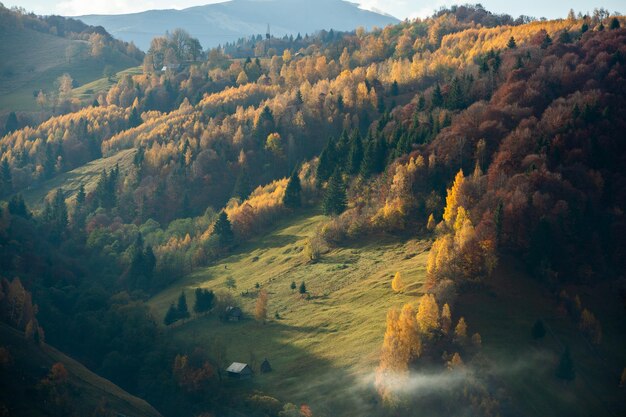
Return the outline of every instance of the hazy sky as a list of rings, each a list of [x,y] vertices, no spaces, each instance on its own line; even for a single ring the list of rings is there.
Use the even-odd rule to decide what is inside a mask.
[[[352,2],[360,3],[363,8],[380,10],[402,19],[409,17],[424,17],[430,15],[434,10],[446,5],[472,3],[480,3],[492,12],[506,13],[516,16],[521,14],[547,18],[565,17],[570,7],[577,11],[591,11],[597,7],[603,7],[612,12],[626,12],[626,4],[625,0],[570,0],[566,2],[543,0],[527,0],[515,2],[500,0],[393,0],[352,0]],[[117,14],[135,12],[151,9],[179,9],[192,6],[219,2],[219,0],[20,0],[5,0],[4,4],[9,7],[16,5],[39,14],[59,14],[67,16],[89,14]]]

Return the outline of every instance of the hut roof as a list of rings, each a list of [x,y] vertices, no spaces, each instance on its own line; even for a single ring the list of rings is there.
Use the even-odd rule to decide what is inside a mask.
[[[241,373],[244,369],[248,368],[248,370],[250,370],[247,364],[244,363],[234,362],[227,368],[227,372],[237,373]]]

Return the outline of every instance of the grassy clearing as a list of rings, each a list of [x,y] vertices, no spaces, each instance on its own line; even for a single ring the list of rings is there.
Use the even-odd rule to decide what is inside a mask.
[[[557,312],[557,302],[540,284],[519,271],[523,270],[522,266],[511,260],[502,262],[493,280],[488,283],[491,291],[465,295],[460,298],[457,310],[465,316],[471,331],[480,331],[483,343],[483,351],[497,366],[496,374],[513,401],[513,407],[522,415],[561,416],[587,416],[591,415],[620,416],[626,414],[626,406],[623,390],[618,389],[619,375],[626,364],[626,338],[623,330],[626,324],[614,290],[598,287],[589,292],[595,294],[595,300],[603,299],[604,303],[587,302],[580,289],[570,289],[571,294],[581,293],[584,305],[588,305],[604,326],[605,335],[603,343],[597,348],[589,344],[572,321]],[[566,345],[570,347],[577,375],[573,382],[566,383],[555,378],[554,373],[560,355]],[[535,342],[531,337],[531,326],[539,317],[546,323],[548,331],[544,339]]]
[[[350,402],[348,386],[356,389],[375,369],[385,327],[386,312],[391,307],[415,300],[424,277],[424,269],[429,242],[414,240],[403,242],[388,238],[330,251],[316,264],[307,264],[301,252],[306,241],[326,217],[314,212],[284,220],[275,230],[245,245],[234,254],[214,266],[198,271],[155,297],[150,302],[156,317],[162,318],[170,302],[175,301],[182,289],[187,292],[189,305],[193,304],[192,290],[198,286],[226,292],[225,280],[229,277],[236,279],[237,289],[233,291],[247,316],[243,322],[224,324],[212,316],[196,318],[170,330],[171,336],[183,346],[203,346],[209,348],[217,342],[225,346],[227,361],[249,362],[252,353],[259,363],[267,356],[274,369],[272,373],[258,376],[251,382],[255,387],[284,400],[307,402],[320,409],[332,410],[332,415],[354,415],[355,407],[366,407],[361,396]],[[253,320],[257,282],[269,292],[269,321],[264,325]],[[392,291],[390,283],[395,271],[401,271],[407,284],[406,292],[398,295]],[[305,280],[311,299],[305,299],[289,287],[293,280],[298,285]],[[281,319],[273,318],[277,311]]]
[[[116,72],[138,65],[137,61],[116,51],[109,52],[104,59],[95,59],[89,56],[89,44],[84,41],[76,41],[42,33],[28,29],[20,29],[4,32],[0,39],[0,55],[7,58],[0,63],[0,112],[19,111],[39,111],[33,91],[43,90],[49,92],[58,90],[55,84],[58,77],[68,72],[80,86],[102,78],[103,70],[106,65],[111,65]],[[73,51],[71,56],[67,56],[66,52],[69,48]]]
[[[273,231],[241,247],[236,253],[213,266],[196,272],[153,298],[150,304],[157,318],[162,318],[170,302],[175,301],[182,289],[187,292],[189,305],[193,304],[193,289],[199,286],[227,292],[226,279],[232,276],[238,285],[233,292],[248,317],[242,323],[222,323],[213,315],[196,318],[167,330],[182,350],[202,346],[213,352],[225,350],[225,364],[231,361],[260,362],[267,356],[275,372],[256,376],[251,382],[227,384],[256,389],[286,401],[308,403],[323,416],[377,415],[377,397],[371,391],[370,377],[376,365],[384,331],[386,313],[390,307],[416,301],[425,275],[425,263],[430,242],[384,238],[330,251],[316,264],[306,263],[301,252],[307,237],[312,236],[325,217],[313,211],[283,220]],[[513,415],[570,416],[604,415],[621,416],[626,410],[623,393],[618,387],[619,375],[626,362],[625,320],[612,288],[572,289],[605,325],[605,342],[599,348],[590,346],[571,320],[558,314],[556,302],[541,285],[523,273],[523,267],[512,260],[505,259],[486,290],[462,295],[453,311],[453,316],[465,315],[471,333],[478,331],[482,334],[483,352],[490,362],[493,376],[490,380],[496,390],[504,387],[509,399],[500,404]],[[554,369],[565,344],[570,345],[578,376],[571,384],[555,379]],[[269,322],[264,325],[253,320],[257,282],[269,292]],[[530,330],[536,318],[542,318],[549,328],[547,336],[537,343],[531,339]],[[403,294],[394,294],[390,287],[392,276],[399,269],[409,287]],[[298,285],[305,280],[311,296],[307,301],[288,287],[293,280]],[[281,319],[273,318],[276,311]]]
[[[81,184],[85,186],[85,191],[88,193],[96,188],[97,182],[103,170],[108,170],[113,169],[117,163],[122,174],[128,171],[132,168],[134,155],[136,150],[131,149],[121,151],[113,156],[92,161],[80,167],[56,176],[40,185],[32,186],[21,192],[29,208],[37,210],[42,207],[46,196],[57,189],[62,187],[66,195],[66,199],[72,201],[79,189]]]
[[[118,72],[115,76],[110,79],[106,78],[100,78],[80,86],[72,90],[72,94],[83,101],[88,101],[92,100],[102,93],[106,93],[119,79],[126,75],[139,75],[143,73],[142,67],[137,66]]]

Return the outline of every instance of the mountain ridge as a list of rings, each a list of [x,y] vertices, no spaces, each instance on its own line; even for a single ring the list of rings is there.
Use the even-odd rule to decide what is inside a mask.
[[[152,38],[177,28],[183,28],[193,36],[198,38],[204,48],[212,47],[246,37],[266,32],[267,25],[270,25],[272,34],[279,36],[312,33],[321,30],[353,30],[360,26],[370,28],[399,22],[398,18],[359,8],[358,4],[341,0],[324,0],[313,3],[301,0],[273,0],[263,1],[241,0],[210,4],[182,9],[149,10],[144,12],[115,15],[87,15],[74,17],[92,25],[102,26],[119,39],[133,42],[141,49],[148,50]]]

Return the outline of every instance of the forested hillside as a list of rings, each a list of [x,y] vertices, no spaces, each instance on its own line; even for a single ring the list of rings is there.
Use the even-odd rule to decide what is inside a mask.
[[[4,281],[0,298],[5,306],[18,276],[38,307],[30,306],[31,329],[45,329],[46,340],[126,390],[151,402],[163,415],[348,416],[357,404],[362,415],[554,415],[621,415],[624,411],[626,294],[624,253],[626,157],[622,133],[626,127],[626,19],[602,11],[550,21],[491,14],[480,6],[456,6],[431,16],[371,31],[331,32],[272,41],[272,50],[257,36],[202,54],[197,40],[181,29],[154,39],[144,59],[142,74],[126,74],[88,107],[9,133],[0,139],[0,196],[6,200],[0,220],[0,264]],[[223,372],[232,361],[256,363],[282,348],[274,373],[238,384]],[[229,323],[227,307],[242,307],[244,323]],[[8,322],[23,330],[30,324],[10,316]]]
[[[72,89],[102,78],[114,77],[117,72],[139,65],[144,54],[131,43],[126,43],[115,39],[101,27],[89,26],[77,20],[64,18],[59,16],[38,16],[18,8],[9,9],[0,4],[0,52],[4,58],[0,64],[0,135],[21,127],[34,124],[47,117],[76,110],[85,104],[71,93]],[[7,124],[7,116],[12,113],[16,120]]]

